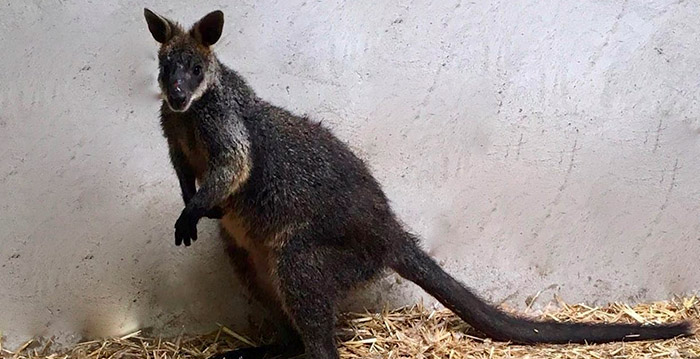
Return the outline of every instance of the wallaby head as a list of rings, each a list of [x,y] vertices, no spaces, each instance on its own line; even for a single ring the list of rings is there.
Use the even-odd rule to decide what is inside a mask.
[[[159,55],[159,83],[163,97],[169,108],[175,112],[183,112],[188,110],[191,104],[202,96],[209,86],[217,81],[218,67],[218,62],[214,54],[211,50],[211,46],[217,42],[221,36],[224,22],[223,12],[217,10],[206,15],[193,25],[189,31],[185,31],[180,25],[162,16],[156,14],[148,9],[144,9],[144,15],[153,38],[161,44]]]

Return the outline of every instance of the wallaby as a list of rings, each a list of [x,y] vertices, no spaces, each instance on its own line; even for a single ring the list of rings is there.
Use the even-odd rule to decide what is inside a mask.
[[[562,323],[549,321],[536,321],[509,315],[484,301],[448,274],[420,248],[418,238],[407,231],[394,214],[381,187],[365,165],[348,147],[318,122],[291,113],[259,98],[240,75],[221,63],[211,48],[222,35],[224,20],[222,11],[214,11],[203,17],[188,31],[176,23],[145,9],[144,13],[151,35],[159,44],[159,84],[162,92],[161,125],[169,146],[169,154],[180,184],[185,207],[175,224],[175,244],[189,246],[197,237],[197,224],[202,217],[219,218],[227,250],[242,280],[250,290],[277,318],[288,340],[277,346],[245,349],[224,354],[229,358],[261,358],[269,354],[288,354],[305,350],[307,357],[314,359],[339,358],[334,337],[336,303],[351,289],[374,278],[388,267],[421,287],[477,330],[494,339],[519,343],[597,343],[615,341],[671,338],[691,334],[691,323],[683,322],[659,325]]]

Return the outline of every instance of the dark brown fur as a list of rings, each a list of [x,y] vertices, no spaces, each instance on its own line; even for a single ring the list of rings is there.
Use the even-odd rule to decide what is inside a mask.
[[[188,32],[173,23],[146,10],[146,18],[155,39],[162,43],[160,52],[161,84],[165,97],[161,111],[162,127],[170,148],[171,159],[181,185],[185,207],[176,224],[176,243],[188,245],[196,238],[196,223],[203,217],[221,218],[222,236],[238,274],[251,292],[277,319],[290,340],[283,345],[228,353],[231,358],[251,358],[301,347],[299,338],[309,357],[315,359],[339,358],[333,337],[336,303],[350,290],[389,268],[419,285],[477,329],[496,339],[527,343],[597,342],[665,338],[688,334],[690,329],[686,322],[662,326],[598,325],[571,323],[537,322],[510,316],[490,306],[445,272],[419,248],[418,239],[404,229],[392,211],[382,190],[363,162],[327,129],[318,123],[272,105],[257,97],[238,74],[221,63],[208,47],[219,39],[224,15],[217,11],[206,16]],[[169,98],[180,101],[174,110]]]

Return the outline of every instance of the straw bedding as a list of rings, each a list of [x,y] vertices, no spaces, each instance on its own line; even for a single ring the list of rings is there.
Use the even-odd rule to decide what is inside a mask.
[[[496,342],[486,339],[448,311],[427,309],[421,305],[377,313],[349,313],[341,316],[337,336],[342,358],[447,358],[451,359],[472,358],[654,358],[700,358],[700,332],[688,338],[642,342],[614,343],[599,345],[547,345],[525,346]],[[0,349],[0,357],[23,359],[27,358],[56,359],[79,358],[101,359],[142,358],[146,359],[189,358],[205,359],[213,354],[243,346],[258,344],[264,340],[247,338],[222,325],[218,330],[207,335],[195,336],[183,336],[167,339],[144,336],[140,331],[122,337],[85,342],[60,352],[52,352],[50,341],[43,343],[30,341],[15,351]],[[667,301],[631,306],[619,303],[598,307],[590,307],[582,304],[570,305],[558,300],[555,309],[543,311],[538,317],[561,321],[626,322],[658,323],[685,319],[693,321],[696,328],[700,327],[700,301],[694,296]]]

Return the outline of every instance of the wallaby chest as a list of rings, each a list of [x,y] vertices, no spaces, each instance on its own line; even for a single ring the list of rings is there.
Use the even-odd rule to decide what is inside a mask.
[[[198,181],[202,181],[208,169],[209,155],[206,140],[197,128],[196,123],[197,119],[191,116],[171,114],[164,117],[163,125],[166,136],[183,154],[187,162],[193,170]]]

